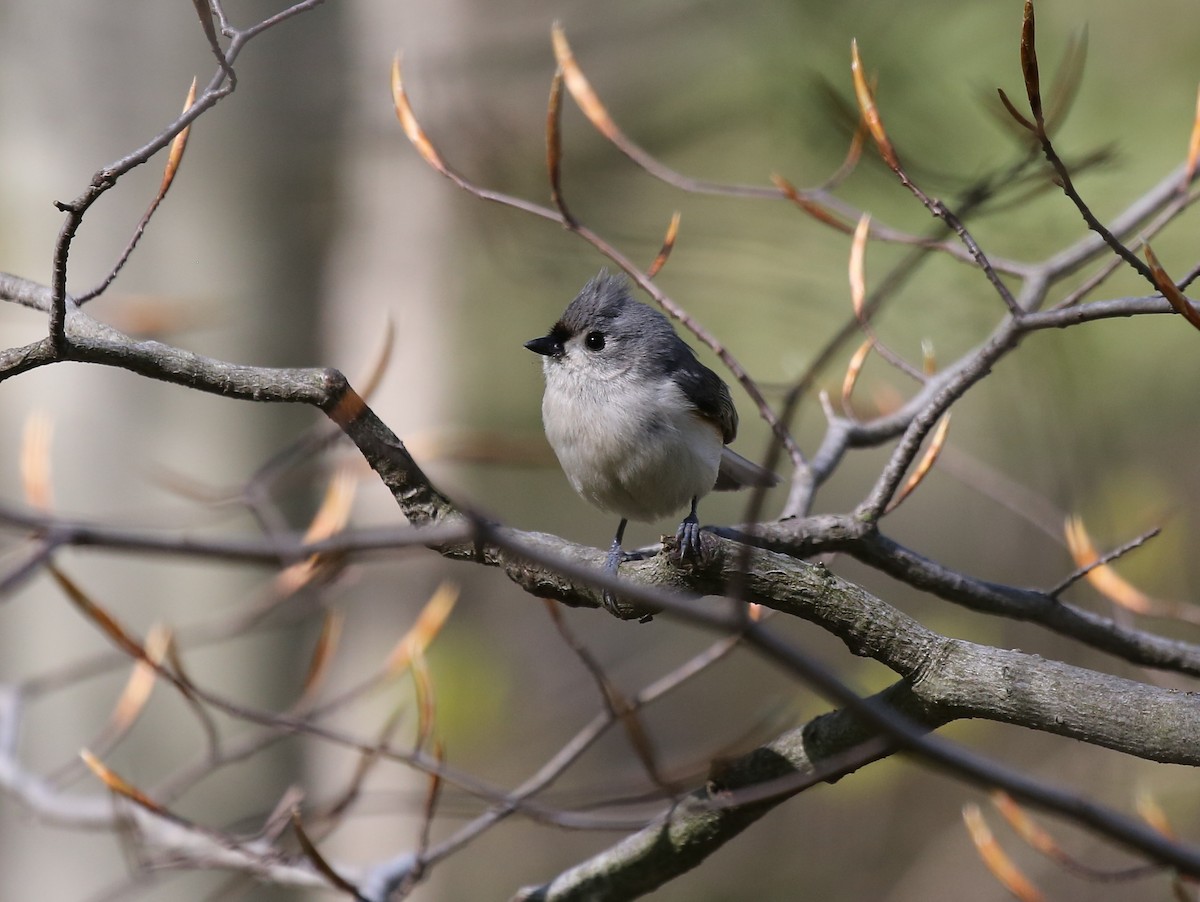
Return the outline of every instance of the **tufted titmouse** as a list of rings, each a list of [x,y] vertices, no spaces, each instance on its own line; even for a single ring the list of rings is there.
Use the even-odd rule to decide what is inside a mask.
[[[545,385],[542,412],[546,434],[568,479],[579,494],[600,509],[621,517],[606,563],[606,572],[615,573],[622,558],[621,544],[627,520],[652,521],[690,504],[690,511],[675,533],[682,555],[695,557],[699,550],[698,499],[710,491],[775,485],[779,477],[725,447],[735,439],[738,417],[725,382],[700,362],[663,314],[632,298],[626,280],[603,271],[586,284],[547,335],[525,342],[525,347],[542,356]],[[605,602],[611,613],[618,613],[614,598],[605,592]]]

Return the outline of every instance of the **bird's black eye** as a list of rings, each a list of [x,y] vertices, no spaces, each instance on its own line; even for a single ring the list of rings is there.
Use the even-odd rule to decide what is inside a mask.
[[[585,338],[585,344],[587,348],[593,351],[597,351],[602,350],[605,346],[605,337],[603,333],[599,331],[590,331]]]

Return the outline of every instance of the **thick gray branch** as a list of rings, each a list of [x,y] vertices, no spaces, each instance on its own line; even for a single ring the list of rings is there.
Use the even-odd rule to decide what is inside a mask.
[[[703,862],[706,858],[783,801],[820,782],[831,782],[892,751],[892,746],[872,741],[873,733],[847,712],[834,710],[721,767],[706,784],[673,806],[663,817],[593,857],[561,873],[546,885],[524,888],[515,898],[524,902],[571,902],[575,900],[630,899],[649,893]],[[912,721],[932,728],[944,721],[936,712],[926,710],[905,684],[896,684],[871,699],[906,714]]]
[[[858,586],[836,576],[820,565],[811,565],[777,553],[705,536],[707,562],[696,569],[677,566],[669,552],[644,561],[622,565],[622,574],[644,585],[696,594],[728,594],[736,588],[742,598],[809,621],[839,637],[853,654],[876,659],[907,680],[924,705],[949,712],[953,718],[984,718],[1054,733],[1152,760],[1183,764],[1200,764],[1200,750],[1192,739],[1200,733],[1200,696],[1178,692],[1050,660],[1016,650],[999,649],[942,636]],[[599,575],[604,553],[540,534],[525,534],[510,530],[490,530],[481,561],[503,567],[510,577],[536,594],[580,605],[598,606],[601,585],[617,585]],[[1153,717],[1160,726],[1151,730],[1141,717]]]
[[[910,549],[879,533],[873,525],[845,515],[821,515],[769,523],[719,528],[713,531],[724,537],[803,558],[830,552],[844,552],[904,583],[978,612],[1039,624],[1059,634],[1138,665],[1200,676],[1200,646],[1193,643],[1164,637],[1124,625],[1051,596],[1042,591],[994,583],[953,570]]]

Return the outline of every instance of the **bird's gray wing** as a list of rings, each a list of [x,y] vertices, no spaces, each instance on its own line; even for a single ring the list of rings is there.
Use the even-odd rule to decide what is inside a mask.
[[[717,374],[696,360],[690,348],[683,346],[687,353],[676,360],[671,376],[697,413],[719,428],[726,446],[736,438],[738,418],[728,387]],[[718,491],[732,490],[755,486],[768,487],[779,484],[779,476],[725,447],[723,451],[715,487]]]
[[[687,356],[680,360],[672,376],[684,395],[700,415],[714,423],[720,429],[725,444],[732,442],[737,435],[738,417],[728,387],[718,375],[694,358],[688,348]]]

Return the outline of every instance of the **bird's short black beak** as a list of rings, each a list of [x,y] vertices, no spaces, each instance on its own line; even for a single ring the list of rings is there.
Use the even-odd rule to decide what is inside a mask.
[[[563,345],[561,341],[552,334],[532,339],[526,342],[524,346],[528,349],[542,356],[555,357],[561,356],[563,352]]]

